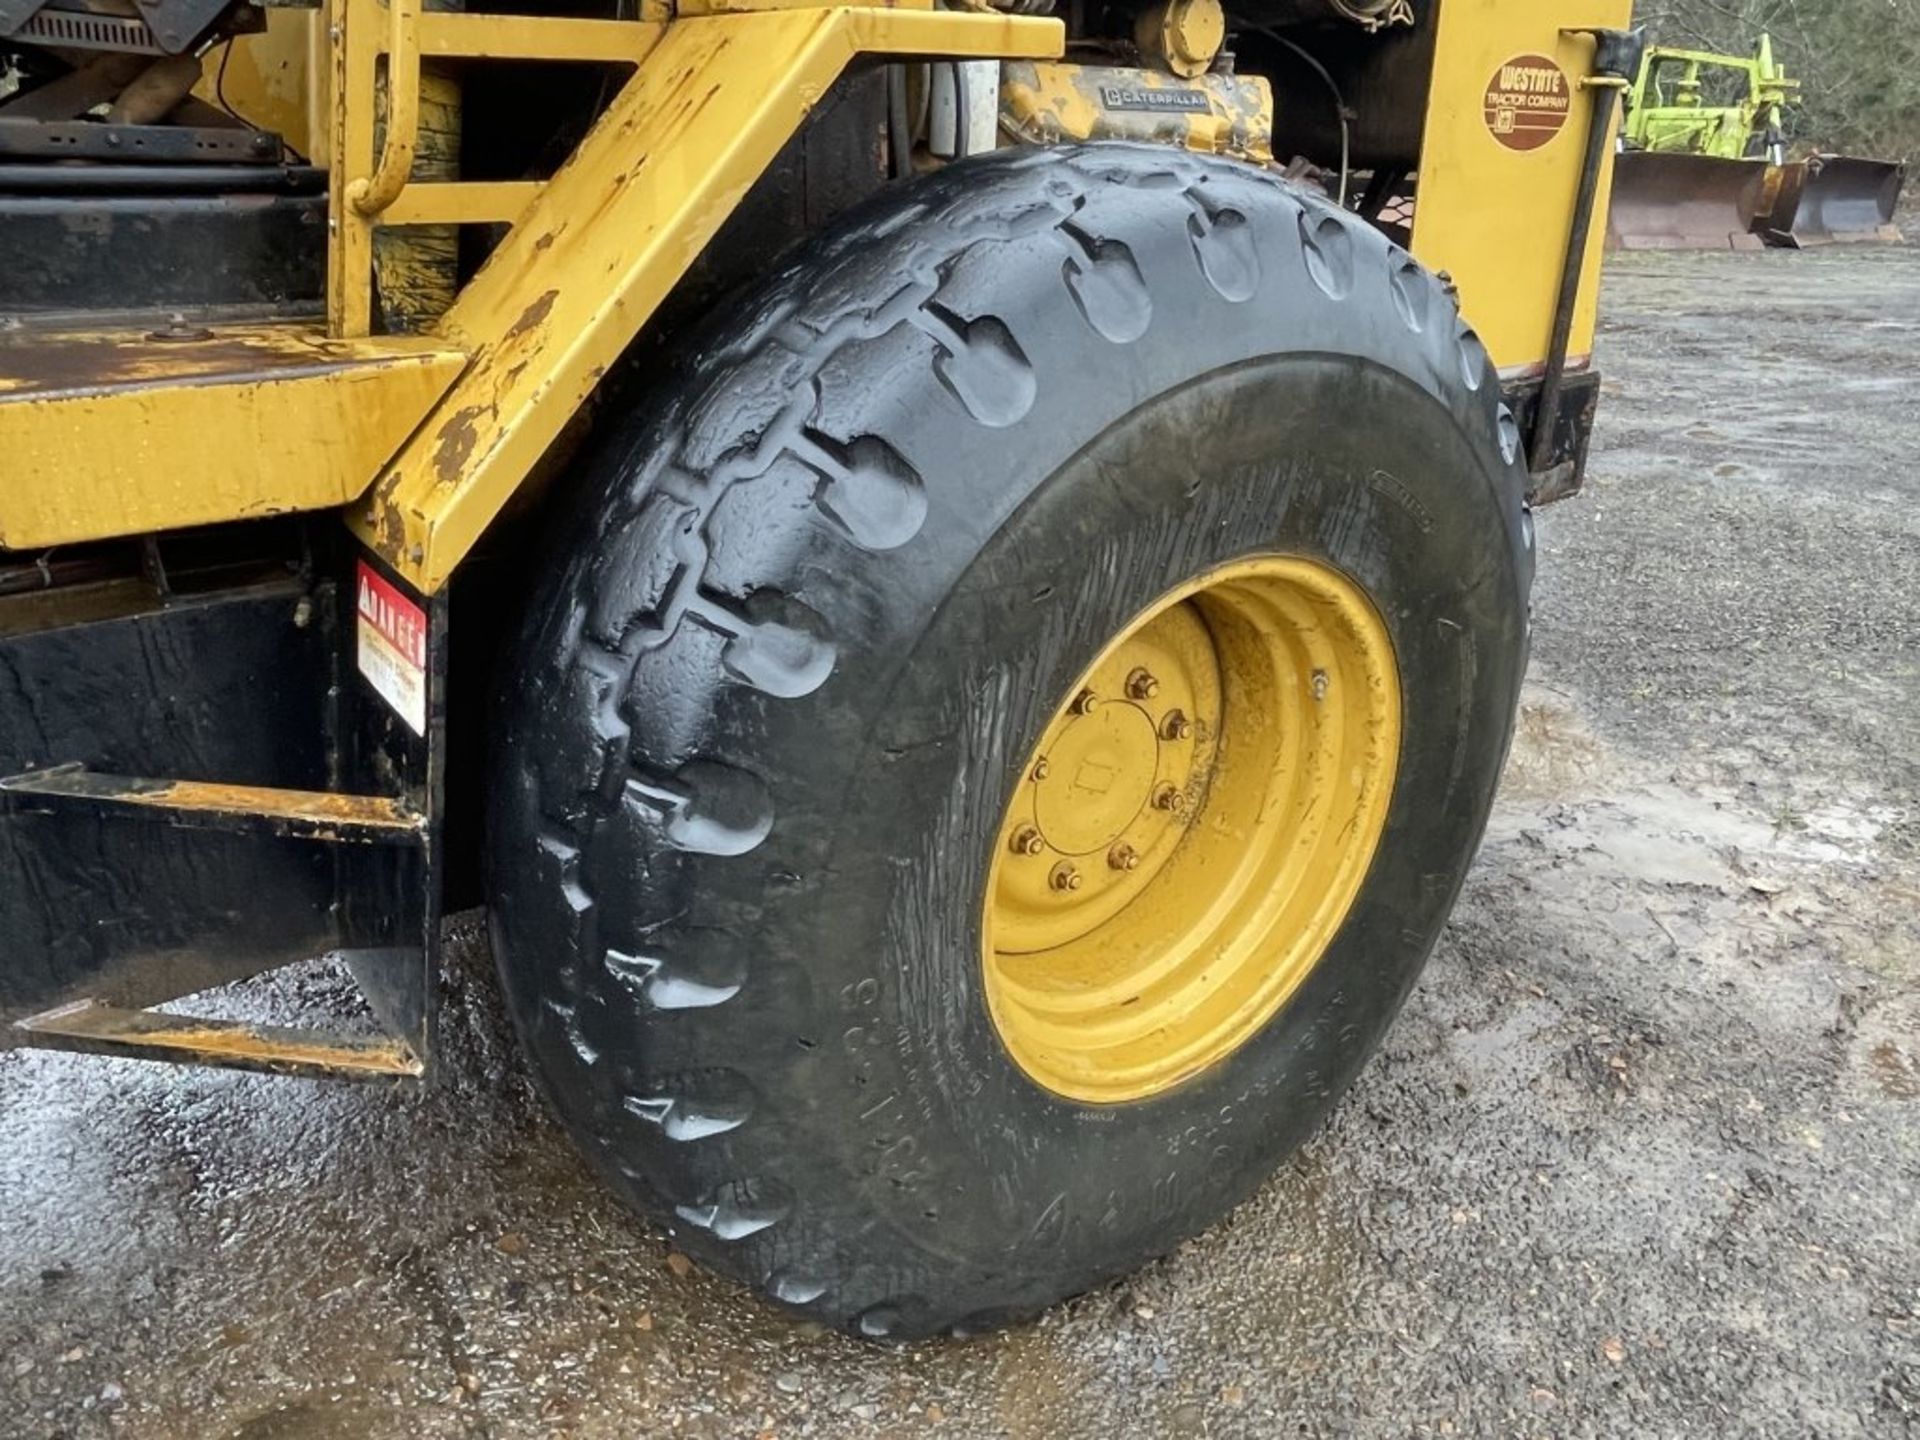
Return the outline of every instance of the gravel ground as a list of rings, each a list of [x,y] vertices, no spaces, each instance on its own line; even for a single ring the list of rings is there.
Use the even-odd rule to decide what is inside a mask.
[[[1543,516],[1535,671],[1508,785],[1452,928],[1389,1043],[1321,1135],[1234,1218],[1126,1285],[1067,1304],[1026,1330],[976,1341],[878,1349],[793,1326],[672,1254],[599,1190],[536,1103],[502,1034],[477,926],[457,936],[449,1087],[427,1097],[35,1054],[0,1057],[0,1435],[173,1437],[708,1436],[1901,1435],[1920,1429],[1920,469],[1920,248],[1798,255],[1633,257],[1609,274],[1602,425],[1589,496]],[[233,1001],[330,1010],[345,1002],[335,980],[307,975]]]

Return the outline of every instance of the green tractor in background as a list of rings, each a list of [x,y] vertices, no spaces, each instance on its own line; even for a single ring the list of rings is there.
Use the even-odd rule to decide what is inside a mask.
[[[1770,36],[1762,34],[1753,56],[1742,57],[1668,47],[1648,47],[1632,89],[1615,174],[1609,244],[1622,249],[1758,249],[1768,245],[1796,248],[1836,242],[1900,242],[1893,218],[1906,175],[1902,163],[1820,153],[1788,161],[1784,111],[1801,89],[1775,59]]]

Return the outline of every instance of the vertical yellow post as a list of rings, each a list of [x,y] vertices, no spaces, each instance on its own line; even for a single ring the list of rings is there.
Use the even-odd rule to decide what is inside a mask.
[[[329,334],[341,339],[370,334],[373,221],[354,206],[348,192],[355,179],[365,182],[375,168],[375,85],[383,24],[377,0],[326,0],[333,108],[330,144],[328,281],[327,300]]]

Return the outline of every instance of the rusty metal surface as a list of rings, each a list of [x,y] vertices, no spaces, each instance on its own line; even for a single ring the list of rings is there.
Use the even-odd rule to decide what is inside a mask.
[[[1764,220],[1767,242],[1799,248],[1836,243],[1902,243],[1895,217],[1907,174],[1904,164],[1831,154],[1781,167],[1780,194],[1783,202]],[[1785,201],[1790,194],[1795,201],[1789,211]]]
[[[147,816],[183,827],[252,831],[297,838],[347,843],[414,844],[424,833],[427,818],[396,798],[230,784],[105,775],[72,765],[0,778],[0,795],[19,802],[68,803]]]
[[[16,1028],[31,1036],[34,1047],[274,1073],[331,1078],[412,1078],[423,1074],[423,1062],[399,1039],[350,1036],[325,1031],[126,1009],[85,1000],[16,1022]]]
[[[1607,235],[1607,248],[1626,250],[1756,250],[1763,242],[1751,232],[1765,207],[1768,164],[1763,160],[1731,160],[1699,155],[1631,151],[1617,155]]]
[[[1763,185],[1754,230],[1770,246],[1793,246],[1792,231],[1806,184],[1807,168],[1803,161],[1769,166]]]
[[[1527,499],[1536,509],[1579,494],[1585,483],[1592,435],[1598,413],[1603,376],[1597,369],[1589,368],[1568,373],[1557,396],[1544,465],[1532,466]],[[1503,386],[1505,398],[1523,434],[1533,434],[1539,421],[1542,388],[1540,376],[1509,379]]]

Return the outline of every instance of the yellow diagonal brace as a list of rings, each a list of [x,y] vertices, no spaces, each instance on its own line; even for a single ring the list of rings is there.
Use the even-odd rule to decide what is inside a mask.
[[[442,321],[440,332],[473,357],[467,371],[385,471],[350,521],[364,541],[422,592],[437,591],[623,350],[854,55],[863,52],[961,57],[1054,57],[1063,51],[1063,28],[1056,20],[969,13],[839,8],[716,16],[676,21],[567,163],[544,188]]]

